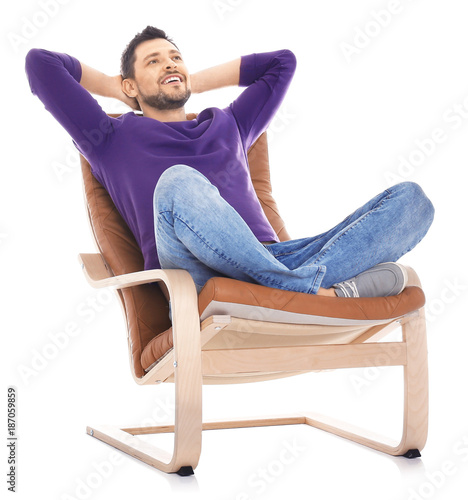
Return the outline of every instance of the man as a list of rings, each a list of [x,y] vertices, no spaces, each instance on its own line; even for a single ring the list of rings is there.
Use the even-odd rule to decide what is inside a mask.
[[[421,240],[432,223],[434,207],[417,184],[407,182],[392,187],[374,198],[330,231],[311,238],[280,242],[262,211],[251,182],[247,160],[247,150],[268,126],[283,100],[295,70],[295,56],[288,50],[249,55],[191,75],[176,44],[161,30],[148,26],[131,41],[122,55],[121,74],[111,78],[67,55],[33,48],[26,56],[26,69],[32,91],[70,134],[79,150],[90,162],[93,174],[105,187],[135,236],[144,256],[145,268],[181,268],[189,271],[199,292],[208,279],[214,276],[225,276],[277,288],[315,294],[346,297],[394,295],[402,291],[407,281],[406,269],[395,262]],[[247,88],[225,109],[208,108],[189,120],[184,107],[191,94],[234,85]],[[144,114],[127,113],[117,119],[108,117],[90,93],[119,99]],[[316,208],[309,206],[310,215]]]

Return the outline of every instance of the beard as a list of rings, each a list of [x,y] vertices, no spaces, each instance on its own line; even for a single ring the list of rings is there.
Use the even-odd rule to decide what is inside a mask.
[[[159,110],[169,110],[178,109],[184,106],[186,102],[187,102],[191,95],[191,89],[185,89],[187,90],[182,90],[175,94],[171,96],[161,91],[155,94],[151,95],[146,95],[140,92],[140,96],[142,101],[149,106]]]

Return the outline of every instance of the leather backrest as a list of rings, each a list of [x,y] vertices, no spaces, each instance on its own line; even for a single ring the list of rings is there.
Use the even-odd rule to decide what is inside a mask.
[[[143,256],[132,233],[116,208],[107,192],[91,173],[91,167],[85,158],[81,155],[81,162],[85,196],[91,227],[100,252],[115,275],[119,275],[143,270],[144,266]],[[146,284],[118,290],[126,316],[129,346],[134,376],[140,378],[145,374],[141,364],[141,353],[150,340],[170,327],[168,304],[162,287],[157,284]],[[290,239],[272,196],[269,168],[268,150],[266,133],[263,133],[248,152],[248,157],[252,180],[258,197],[266,215],[281,241]]]
[[[258,198],[265,214],[271,225],[275,231],[280,241],[285,241],[291,239],[286,229],[285,224],[279,213],[277,205],[273,197],[270,175],[270,170],[268,148],[267,134],[265,131],[252,146],[248,152],[248,159],[251,178]]]

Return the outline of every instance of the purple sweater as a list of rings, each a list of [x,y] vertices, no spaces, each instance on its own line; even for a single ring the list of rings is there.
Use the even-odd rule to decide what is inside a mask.
[[[145,269],[160,268],[155,241],[152,199],[155,187],[161,174],[172,165],[183,164],[193,167],[206,176],[219,190],[221,195],[243,218],[259,241],[278,241],[277,236],[265,216],[252,185],[247,158],[248,149],[268,126],[280,106],[293,76],[296,63],[294,54],[288,50],[242,56],[239,85],[246,88],[226,109],[208,108],[199,113],[196,119],[182,122],[163,122],[129,112],[116,119],[108,116],[89,92],[80,85],[81,65],[77,59],[68,55],[39,49],[31,49],[26,58],[26,70],[32,93],[38,96],[45,106],[68,132],[79,150],[89,161],[93,174],[107,190],[118,210],[130,228],[144,256]]]

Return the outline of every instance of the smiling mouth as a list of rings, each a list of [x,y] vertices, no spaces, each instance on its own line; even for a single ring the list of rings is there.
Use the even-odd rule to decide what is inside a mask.
[[[163,79],[161,83],[163,85],[173,85],[182,83],[182,77],[178,75],[169,75],[169,76]]]

